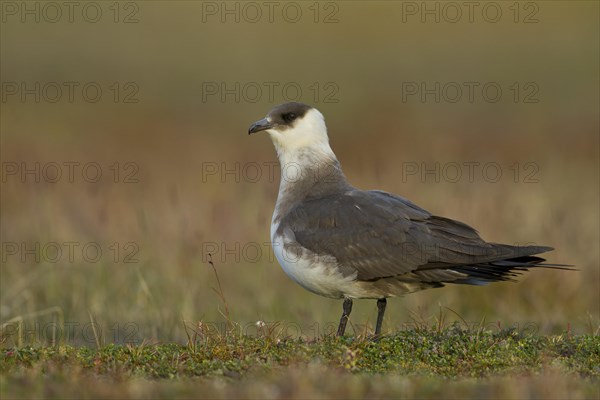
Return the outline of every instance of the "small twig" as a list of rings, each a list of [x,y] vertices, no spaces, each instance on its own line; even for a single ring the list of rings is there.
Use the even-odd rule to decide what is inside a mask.
[[[466,329],[468,330],[470,329],[469,325],[465,319],[458,313],[452,309],[448,307],[444,307],[456,315],[462,322],[464,324]]]
[[[442,310],[442,308],[440,305],[439,310],[439,314],[437,328],[438,334],[439,334],[443,331],[444,323],[444,318],[445,316]]]
[[[212,256],[210,253],[208,254],[209,258],[208,263],[212,268],[214,272],[218,286],[218,290],[213,287],[212,289],[219,297],[225,308],[225,315],[219,311],[225,318],[228,321],[229,329],[233,329],[233,324],[231,320],[227,302],[223,292],[218,273],[214,264],[212,260]]]
[[[192,353],[196,353],[195,340],[195,338],[193,341],[188,331],[188,328],[184,318],[182,317],[182,321],[184,328],[185,333],[188,339],[188,349],[192,351]]]
[[[88,314],[90,318],[92,328],[93,332],[97,347],[99,350],[101,347],[101,345],[100,338],[97,331],[96,327],[96,323],[92,315],[91,311],[88,310]]]

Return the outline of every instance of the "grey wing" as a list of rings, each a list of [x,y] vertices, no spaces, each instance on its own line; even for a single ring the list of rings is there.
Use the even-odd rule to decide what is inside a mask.
[[[374,280],[413,273],[417,275],[419,280],[430,282],[448,282],[465,280],[459,283],[479,283],[478,278],[484,281],[504,280],[503,269],[489,263],[543,252],[552,248],[538,246],[518,247],[485,242],[473,228],[460,222],[432,215],[404,198],[380,191],[364,191],[355,189],[328,197],[305,201],[295,207],[283,218],[282,223],[294,233],[296,241],[302,246],[319,255],[333,256],[346,274],[356,273],[359,280]],[[511,268],[504,267],[505,272],[519,268],[522,263],[509,263]],[[531,257],[537,261],[545,261],[537,257]]]

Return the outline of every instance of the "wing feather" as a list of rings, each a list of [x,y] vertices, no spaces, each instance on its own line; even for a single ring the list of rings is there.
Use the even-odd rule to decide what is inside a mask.
[[[340,194],[305,200],[294,207],[282,218],[280,228],[284,226],[295,235],[295,240],[302,246],[319,255],[333,256],[346,273],[356,273],[359,280],[374,280],[417,272],[425,280],[460,281],[461,276],[466,283],[472,283],[465,278],[472,269],[464,267],[479,265],[473,272],[475,279],[494,278],[504,270],[512,270],[521,265],[481,265],[539,253],[552,249],[547,247],[537,246],[518,247],[485,242],[479,235],[476,230],[461,222],[433,215],[404,198],[381,191],[365,191],[353,189]]]

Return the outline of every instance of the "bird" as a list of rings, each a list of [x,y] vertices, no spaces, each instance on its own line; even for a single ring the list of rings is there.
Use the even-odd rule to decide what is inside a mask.
[[[380,337],[388,298],[404,295],[426,289],[442,287],[449,283],[457,284],[482,285],[497,281],[513,281],[515,276],[532,267],[560,267],[564,265],[547,263],[538,254],[551,251],[552,247],[535,245],[519,246],[484,241],[475,229],[463,222],[435,215],[400,196],[379,190],[362,190],[351,185],[343,173],[340,163],[331,148],[323,114],[310,105],[298,102],[289,102],[274,107],[265,117],[250,125],[248,135],[265,131],[273,142],[281,168],[280,184],[271,224],[270,234],[273,251],[281,267],[290,278],[308,291],[328,298],[343,299],[342,313],[336,335],[343,337],[354,299],[376,299],[377,317],[374,338]]]

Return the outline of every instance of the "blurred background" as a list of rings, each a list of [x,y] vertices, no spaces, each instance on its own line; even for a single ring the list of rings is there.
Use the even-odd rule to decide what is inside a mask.
[[[463,221],[477,228],[487,241],[553,245],[548,261],[576,265],[578,272],[534,270],[521,277],[518,283],[499,283],[484,287],[450,286],[391,300],[383,329],[389,332],[443,319],[498,329],[513,327],[541,333],[594,333],[600,324],[599,225],[599,35],[597,2],[478,2],[470,7],[459,2],[228,2],[155,1],[149,2],[82,2],[71,6],[58,2],[2,2],[1,49],[1,155],[2,159],[0,320],[9,342],[19,338],[14,323],[20,321],[29,341],[48,342],[50,335],[75,344],[154,341],[186,341],[184,324],[223,327],[227,316],[249,335],[256,331],[256,320],[278,325],[283,335],[315,337],[338,323],[342,302],[313,295],[291,281],[276,263],[269,245],[269,228],[279,182],[277,159],[267,134],[247,136],[247,127],[279,103],[296,99],[316,106],[326,116],[331,143],[350,181],[360,188],[386,190],[406,197],[433,213]],[[372,329],[377,314],[374,300],[355,301],[349,334]],[[218,273],[227,308],[212,288],[218,288],[209,254]]]

